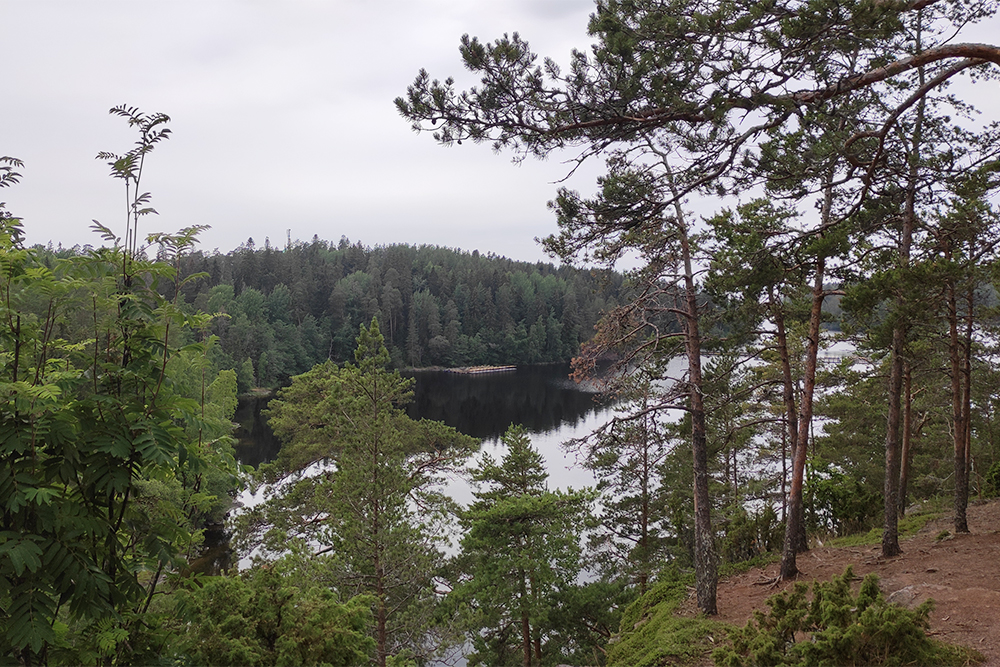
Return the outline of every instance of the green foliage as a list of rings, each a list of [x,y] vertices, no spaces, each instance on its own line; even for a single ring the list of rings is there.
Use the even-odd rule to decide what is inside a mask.
[[[237,533],[238,544],[248,551],[263,545],[266,554],[281,554],[291,546],[315,553],[327,584],[344,598],[360,593],[372,596],[375,621],[376,663],[382,665],[392,656],[403,654],[424,660],[453,638],[433,634],[433,612],[437,602],[433,589],[433,577],[444,562],[440,549],[451,504],[438,490],[443,476],[457,470],[478,445],[474,440],[436,422],[410,420],[401,408],[409,399],[411,382],[384,368],[390,359],[376,318],[358,334],[354,365],[339,367],[328,361],[297,377],[270,403],[269,418],[273,430],[284,443],[276,462],[261,467],[261,476],[272,484],[265,501],[240,517]]]
[[[656,400],[649,376],[621,379],[617,394],[623,399],[618,408],[623,414],[636,414],[640,416],[613,420],[587,438],[580,441],[572,441],[564,446],[583,455],[583,464],[597,479],[597,491],[602,494],[600,525],[589,537],[589,547],[604,576],[622,580],[638,586],[642,593],[661,562],[678,556],[678,541],[669,522],[670,504],[668,500],[670,484],[664,477],[671,450],[677,446],[677,433],[648,411],[650,403]]]
[[[326,665],[337,667],[369,664],[375,643],[369,636],[372,624],[371,599],[356,597],[341,603],[329,588],[309,578],[298,556],[291,555],[264,566],[257,566],[233,576],[199,578],[175,594],[175,615],[178,638],[172,649],[180,661],[206,665]]]
[[[188,395],[166,372],[186,357],[205,355],[206,344],[184,344],[208,319],[163,296],[158,290],[181,285],[171,261],[180,257],[196,242],[197,226],[172,234],[148,235],[164,261],[149,261],[137,239],[139,219],[151,212],[148,194],[139,190],[142,163],[155,144],[168,136],[167,117],[120,106],[111,113],[125,117],[141,134],[135,148],[124,155],[99,154],[110,163],[113,176],[126,182],[129,200],[124,243],[105,225],[94,225],[111,247],[56,258],[38,249],[24,249],[19,220],[0,214],[0,498],[3,525],[0,542],[0,650],[5,660],[28,664],[47,661],[50,654],[67,663],[98,662],[114,664],[144,661],[144,614],[165,572],[182,565],[184,556],[199,543],[198,526],[216,499],[199,481],[208,474],[225,481],[212,490],[222,492],[233,488],[235,463],[223,444],[230,426],[205,417],[214,407]],[[210,427],[219,446],[196,437]],[[226,403],[221,383],[212,398]]]
[[[928,522],[941,516],[941,512],[930,509],[922,509],[918,512],[909,513],[898,521],[898,533],[901,538],[913,536],[923,528]],[[880,543],[882,532],[881,527],[874,527],[868,531],[836,538],[830,541],[830,546],[843,547],[876,544]]]
[[[843,536],[864,531],[878,521],[880,515],[872,512],[872,507],[878,507],[881,499],[880,493],[864,480],[859,478],[857,467],[850,467],[848,474],[829,465],[823,469],[813,471],[806,493],[807,526],[812,530],[824,531],[836,536]]]
[[[993,497],[1000,495],[1000,461],[993,463],[984,475],[984,493]]]
[[[429,246],[394,245],[370,248],[342,239],[338,245],[315,237],[310,243],[295,242],[282,249],[256,246],[252,239],[226,255],[188,252],[177,266],[181,276],[206,275],[207,279],[180,285],[182,301],[219,316],[211,323],[211,332],[220,340],[216,358],[219,367],[238,370],[241,394],[255,386],[276,386],[328,359],[340,362],[351,361],[358,329],[378,316],[393,366],[452,366],[566,361],[576,353],[602,312],[619,302],[623,276],[613,273],[512,261],[504,258]]]
[[[693,582],[690,577],[681,578],[673,571],[667,571],[648,592],[626,608],[622,615],[620,634],[607,647],[607,667],[657,667],[679,664],[691,664],[704,659],[709,653],[715,641],[725,633],[725,627],[721,624],[703,617],[687,618],[675,615],[677,608],[688,596],[688,588]]]
[[[751,515],[744,507],[738,507],[731,510],[720,547],[721,555],[725,563],[738,563],[758,558],[767,553],[780,550],[782,542],[784,527],[778,519],[774,509],[768,506]]]
[[[866,576],[856,596],[851,590],[852,571],[849,567],[845,573],[829,582],[814,582],[811,601],[807,599],[808,586],[797,582],[791,592],[780,593],[768,599],[769,612],[755,612],[754,617],[744,628],[733,631],[730,635],[732,646],[718,649],[712,655],[715,664],[730,667],[746,665],[772,666],[795,665],[964,665],[980,659],[974,651],[949,645],[931,638],[926,633],[932,604],[929,600],[912,610],[888,603],[878,587],[877,577],[873,574]]]
[[[501,440],[509,450],[498,464],[486,453],[472,475],[478,490],[474,493],[476,500],[460,515],[465,532],[461,542],[463,560],[467,563],[465,576],[451,594],[451,604],[463,605],[471,610],[469,638],[474,651],[469,657],[471,665],[522,665],[525,651],[549,665],[566,659],[560,652],[574,641],[586,646],[594,641],[586,636],[554,640],[566,627],[557,627],[553,613],[559,596],[572,597],[581,567],[581,532],[589,523],[589,505],[594,496],[589,491],[549,491],[543,457],[531,445],[527,430],[522,426],[511,426]]]

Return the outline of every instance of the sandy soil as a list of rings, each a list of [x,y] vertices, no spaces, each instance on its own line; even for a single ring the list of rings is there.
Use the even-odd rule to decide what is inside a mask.
[[[797,557],[797,565],[802,573],[800,581],[828,580],[852,565],[857,576],[862,577],[871,572],[877,573],[883,590],[893,602],[913,606],[931,597],[936,604],[930,618],[931,634],[946,641],[973,647],[986,657],[985,665],[1000,667],[1000,501],[970,504],[967,517],[971,534],[960,534],[938,539],[943,530],[953,532],[952,518],[948,516],[932,521],[914,537],[901,541],[903,555],[890,559],[882,559],[879,546],[843,548],[817,547]],[[719,619],[735,624],[744,625],[754,609],[765,609],[765,598],[792,584],[769,585],[777,576],[779,565],[775,563],[763,569],[757,569],[720,581],[718,591]],[[689,603],[686,610],[693,613],[693,605]]]

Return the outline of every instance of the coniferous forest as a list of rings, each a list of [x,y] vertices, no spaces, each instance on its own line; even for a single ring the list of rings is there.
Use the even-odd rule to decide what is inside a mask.
[[[252,240],[226,255],[190,254],[183,259],[181,270],[186,275],[202,272],[209,276],[182,291],[187,302],[206,312],[224,312],[211,329],[219,340],[220,365],[238,368],[249,359],[253,364],[259,386],[274,386],[328,358],[339,362],[352,358],[359,327],[378,317],[393,367],[466,366],[489,364],[521,364],[566,361],[576,354],[582,341],[589,339],[601,314],[619,304],[623,277],[612,272],[518,262],[501,257],[434,247],[397,245],[369,248],[343,238],[335,245],[315,238],[309,243],[296,242],[279,251],[266,243],[257,249]]]
[[[352,358],[359,326],[379,318],[393,368],[456,367],[496,364],[524,364],[569,361],[592,334],[600,315],[622,302],[623,275],[611,271],[519,262],[498,256],[427,246],[394,245],[370,248],[343,238],[335,244],[314,237],[311,242],[291,241],[283,248],[273,248],[267,238],[261,248],[251,239],[226,255],[193,250],[177,259],[176,266],[182,279],[198,274],[200,279],[185,281],[178,296],[202,312],[218,314],[207,331],[217,339],[211,353],[216,367],[236,370],[241,392],[253,387],[276,387],[324,360],[342,362]],[[63,258],[86,254],[84,248],[49,248],[43,254]],[[173,299],[172,286],[165,286],[163,295]]]
[[[965,27],[998,11],[997,3],[600,1],[591,18],[592,51],[575,53],[568,72],[537,58],[517,33],[489,43],[462,37],[461,62],[482,80],[468,91],[421,71],[395,106],[405,120],[440,143],[485,142],[520,159],[577,147],[579,161],[603,159],[607,168],[591,195],[560,187],[551,205],[558,228],[542,245],[564,265],[522,263],[487,254],[425,246],[365,246],[348,240],[245,244],[226,254],[198,250],[199,226],[152,232],[154,210],[142,167],[171,136],[170,117],[123,105],[110,110],[138,136],[128,151],[97,154],[129,201],[125,220],[94,222],[95,245],[70,249],[24,243],[25,223],[0,203],[0,650],[6,665],[482,665],[487,666],[921,664],[964,665],[984,660],[974,649],[945,643],[928,633],[932,603],[891,605],[876,578],[844,574],[806,588],[800,558],[823,541],[868,545],[873,561],[905,558],[905,537],[939,514],[950,521],[939,541],[983,530],[968,523],[969,503],[1000,496],[998,280],[1000,265],[1000,125],[975,123],[974,102],[951,95],[947,84],[961,74],[994,84],[1000,48],[954,39]],[[526,429],[512,424],[494,452],[445,424],[407,415],[414,385],[399,369],[556,362],[572,359],[576,379],[599,379],[619,403],[604,426],[563,446],[596,480],[592,489],[559,489]],[[235,460],[232,422],[240,396],[261,387],[277,390],[264,415],[282,445],[276,459],[253,468]],[[771,563],[780,592],[740,628],[718,622],[720,577]],[[225,526],[238,566],[220,574],[201,572],[207,527]],[[28,165],[0,156],[0,189],[16,187]],[[445,488],[456,477],[469,480],[472,501],[459,505]],[[687,209],[693,196],[718,204],[715,214],[697,217]],[[612,270],[624,255],[640,264],[625,275]]]

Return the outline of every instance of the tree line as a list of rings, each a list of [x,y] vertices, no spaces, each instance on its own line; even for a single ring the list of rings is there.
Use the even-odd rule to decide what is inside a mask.
[[[575,355],[603,313],[617,306],[623,297],[621,273],[515,261],[497,256],[430,246],[389,245],[370,248],[343,238],[335,244],[314,237],[309,243],[295,241],[275,249],[266,238],[262,247],[250,240],[226,254],[193,251],[180,258],[181,276],[200,274],[205,278],[184,284],[180,292],[185,302],[203,311],[225,315],[213,321],[210,331],[219,341],[213,352],[217,366],[237,370],[242,390],[252,386],[273,387],[327,359],[340,362],[351,359],[359,326],[379,317],[393,367],[450,367],[492,364],[522,364],[567,361]]]

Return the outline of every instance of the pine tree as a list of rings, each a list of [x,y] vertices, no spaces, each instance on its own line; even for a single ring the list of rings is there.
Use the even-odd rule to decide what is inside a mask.
[[[518,654],[524,667],[549,663],[545,651],[547,634],[550,630],[548,615],[554,596],[573,585],[580,571],[581,530],[588,522],[591,493],[584,491],[549,491],[543,458],[531,443],[525,427],[512,426],[501,439],[509,451],[498,464],[487,453],[472,475],[478,487],[473,504],[461,514],[466,533],[461,542],[463,556],[469,563],[468,578],[455,589],[453,596],[468,603],[475,611],[476,626],[470,635],[475,652],[471,664],[516,665]]]
[[[384,667],[391,656],[403,653],[426,658],[436,647],[430,644],[430,611],[436,602],[432,587],[432,574],[442,563],[440,528],[449,505],[437,489],[440,475],[459,466],[474,449],[476,441],[436,422],[411,420],[401,408],[410,400],[412,381],[386,369],[390,357],[375,318],[369,327],[360,327],[354,364],[339,368],[328,362],[292,379],[292,384],[279,392],[269,409],[269,424],[284,444],[276,462],[264,471],[275,485],[267,501],[243,518],[242,541],[249,546],[261,544],[280,554],[291,539],[314,548],[316,557],[329,559],[335,575],[330,583],[342,595],[368,594],[374,597],[376,664]]]

